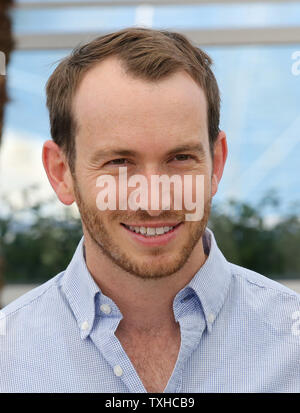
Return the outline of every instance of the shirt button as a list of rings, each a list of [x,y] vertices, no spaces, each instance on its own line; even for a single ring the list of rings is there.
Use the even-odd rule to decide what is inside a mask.
[[[86,321],[84,321],[81,325],[81,329],[83,330],[87,330],[89,327],[89,323]]]
[[[123,371],[120,365],[116,365],[115,367],[114,365],[114,372],[116,376],[120,377],[123,373]]]
[[[112,313],[111,312],[111,307],[107,304],[102,304],[100,307],[100,309],[103,313],[108,314]]]
[[[209,313],[211,314],[208,314],[208,322],[213,323],[215,319],[215,315],[213,313]]]

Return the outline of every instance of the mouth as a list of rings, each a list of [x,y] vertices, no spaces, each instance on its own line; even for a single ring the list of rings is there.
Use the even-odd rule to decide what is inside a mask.
[[[148,227],[146,226],[135,226],[127,225],[123,223],[121,223],[125,228],[132,232],[140,234],[146,237],[153,237],[160,236],[173,231],[176,228],[183,223],[179,223],[175,225],[171,226],[159,226],[161,227],[155,226]]]
[[[183,225],[183,221],[179,223],[172,226],[159,226],[161,227],[155,226],[150,227],[136,226],[131,226],[121,223],[123,227],[133,240],[141,244],[145,245],[154,246],[158,246],[165,245],[177,236],[180,230]]]

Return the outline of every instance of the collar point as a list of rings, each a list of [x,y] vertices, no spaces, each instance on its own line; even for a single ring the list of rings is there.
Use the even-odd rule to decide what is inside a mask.
[[[79,323],[80,335],[81,339],[85,339],[90,333],[92,328],[92,324],[89,321],[85,320],[85,321]]]

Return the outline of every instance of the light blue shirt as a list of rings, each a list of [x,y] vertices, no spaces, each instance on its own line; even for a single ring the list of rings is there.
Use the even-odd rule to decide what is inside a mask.
[[[212,232],[207,228],[203,238],[204,247],[209,255],[206,261],[193,278],[175,297],[173,307],[175,318],[180,324],[181,346],[175,366],[164,392],[170,393],[227,392],[300,392],[300,296],[291,290],[257,273],[227,262],[217,245]],[[82,238],[72,259],[66,270],[8,305],[2,311],[0,339],[0,392],[106,392],[111,393],[146,392],[141,380],[114,333],[123,315],[113,301],[102,293],[86,267]]]

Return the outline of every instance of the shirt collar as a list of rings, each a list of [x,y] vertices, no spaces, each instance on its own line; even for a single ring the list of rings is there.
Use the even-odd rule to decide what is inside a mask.
[[[202,307],[204,314],[208,331],[211,332],[212,326],[217,316],[223,305],[228,292],[231,280],[231,274],[230,265],[227,261],[218,247],[213,233],[210,229],[206,228],[203,239],[204,250],[208,256],[205,262],[189,283],[185,288],[190,287],[196,294]]]
[[[210,332],[213,324],[225,300],[230,285],[231,275],[229,264],[219,249],[217,245],[212,231],[207,228],[203,236],[203,242],[204,248],[208,257],[203,265],[184,289],[186,291],[193,290],[197,296],[199,300],[203,310],[208,330]],[[66,270],[62,279],[62,291],[65,295],[75,316],[78,326],[81,331],[81,338],[85,338],[91,333],[95,318],[95,299],[96,295],[101,295],[101,291],[87,268],[84,255],[84,237],[82,237],[79,243],[72,259]]]
[[[96,295],[102,293],[91,275],[86,265],[84,254],[84,237],[82,237],[79,243],[71,261],[66,270],[62,282],[62,291],[66,297],[76,318],[77,324],[81,331],[81,338],[85,338],[89,335],[94,323],[95,315],[95,299]]]

